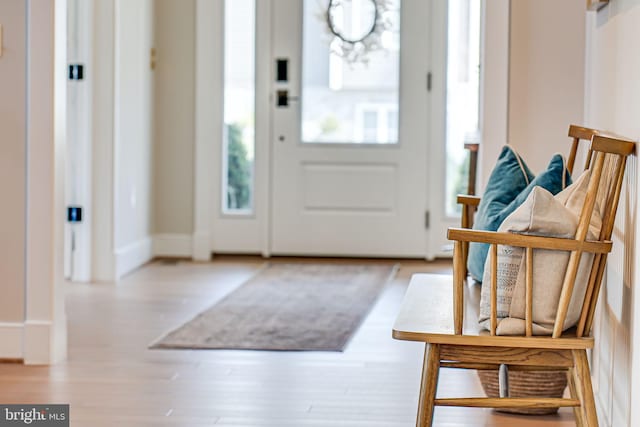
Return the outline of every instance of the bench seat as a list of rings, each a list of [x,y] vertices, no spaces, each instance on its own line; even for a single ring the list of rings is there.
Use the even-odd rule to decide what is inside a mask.
[[[532,347],[552,349],[585,349],[592,348],[594,344],[593,337],[577,338],[573,328],[565,332],[560,340],[545,336],[524,338],[520,336],[492,336],[477,323],[480,298],[480,286],[476,284],[465,285],[465,300],[463,335],[455,335],[453,316],[453,280],[451,275],[435,274],[413,274],[399,313],[393,328],[392,336],[396,339],[438,344],[462,344],[470,346],[520,347]]]

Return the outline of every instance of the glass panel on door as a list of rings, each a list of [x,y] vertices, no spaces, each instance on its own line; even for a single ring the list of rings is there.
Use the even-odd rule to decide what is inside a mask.
[[[224,89],[223,179],[222,210],[224,214],[252,214],[254,194],[255,110],[255,0],[234,0],[225,2]]]
[[[368,0],[334,1],[304,0],[301,107],[302,119],[302,143],[337,143],[398,144],[398,118],[400,55],[400,0],[391,0],[384,5]],[[366,35],[366,44],[370,48],[363,60],[351,61],[345,56],[364,47],[364,43],[349,43],[349,40],[357,40]],[[333,35],[327,22],[329,16],[338,35]],[[377,25],[372,25],[377,17]],[[369,34],[373,27],[375,32]]]

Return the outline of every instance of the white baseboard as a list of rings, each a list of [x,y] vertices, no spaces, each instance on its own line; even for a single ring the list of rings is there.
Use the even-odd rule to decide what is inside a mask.
[[[52,352],[52,322],[48,321],[27,321],[24,326],[24,363],[31,365],[47,365],[55,362]]]
[[[153,255],[152,246],[152,241],[151,237],[146,237],[146,238],[139,240],[124,247],[115,250],[115,266],[116,280],[118,280],[128,273],[141,266],[151,260]]]
[[[153,236],[153,256],[180,257],[192,257],[193,249],[193,240],[191,235],[187,234],[157,234]]]
[[[206,232],[195,232],[193,235],[193,253],[192,251],[193,260],[198,261],[211,261],[211,240],[210,233]]]
[[[4,323],[0,323],[0,359],[23,359],[24,356],[23,351],[23,337],[24,325],[21,323]]]
[[[598,424],[603,427],[611,427],[610,421],[610,416],[609,412],[603,402],[603,397],[598,392],[598,390],[594,390],[595,397],[596,409],[598,420]]]
[[[49,365],[63,360],[66,356],[66,339],[54,340],[54,330],[51,321],[28,321],[24,323],[0,323],[0,359],[18,359],[29,365]],[[57,348],[52,345],[57,343]]]

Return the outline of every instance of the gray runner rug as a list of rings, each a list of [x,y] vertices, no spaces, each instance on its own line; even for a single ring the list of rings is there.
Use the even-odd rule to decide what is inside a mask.
[[[396,271],[396,265],[366,264],[301,264],[275,264],[269,265],[219,302],[155,343],[150,348],[286,350],[342,351],[369,311],[383,287]]]

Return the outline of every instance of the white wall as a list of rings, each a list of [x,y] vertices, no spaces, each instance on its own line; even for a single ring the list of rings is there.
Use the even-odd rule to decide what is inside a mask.
[[[544,170],[554,152],[568,153],[569,141],[566,135],[570,123],[582,123],[584,103],[584,38],[585,0],[519,0],[511,1],[509,87],[508,140],[517,149],[534,172]]]
[[[1,133],[0,152],[0,195],[3,207],[0,211],[0,294],[0,356],[11,357],[21,357],[21,333],[20,326],[24,319],[25,268],[26,198],[26,161],[25,156],[26,134],[26,75],[25,22],[26,6],[23,0],[8,0],[0,2],[0,23],[3,27],[3,51],[0,60],[0,126]]]
[[[510,15],[510,0],[483,1],[483,17],[481,57],[480,107],[480,125],[482,146],[479,152],[477,185],[478,195],[482,192],[500,151],[501,146],[507,143],[508,137],[509,64],[509,37]]]
[[[193,213],[193,183],[195,124],[195,1],[143,0],[134,2],[121,0],[94,0],[92,97],[93,103],[93,243],[92,278],[101,281],[114,281],[156,256],[190,256],[192,251]],[[151,48],[156,48],[155,70],[151,69]]]
[[[91,278],[95,281],[112,281],[116,279],[114,244],[114,104],[114,51],[115,13],[113,0],[93,0],[93,41],[91,62],[93,69],[88,70],[87,80],[91,83],[92,112],[91,128],[92,142],[92,180],[91,184],[92,204]]]
[[[153,39],[153,2],[149,0],[132,1],[116,0],[93,0],[93,21],[92,68],[88,72],[91,84],[92,120],[91,126],[93,163],[92,168],[92,280],[112,282],[148,261],[152,255],[152,205],[153,75],[149,64]]]
[[[154,198],[153,202],[154,236],[154,254],[191,256],[191,236],[194,230],[193,225],[194,181],[193,177],[195,133],[195,56],[196,4],[195,0],[156,0],[154,17],[155,39],[158,60],[155,72],[154,93]]]
[[[595,381],[603,426],[631,426],[640,425],[640,408],[636,403],[640,397],[640,293],[635,290],[638,280],[636,235],[638,235],[637,204],[638,175],[636,157],[631,157],[628,165],[627,178],[614,233],[614,250],[608,261],[607,281],[599,307],[599,316],[596,322],[596,346],[593,356]],[[640,59],[637,50],[637,42],[640,38],[640,0],[614,0],[601,11],[589,13],[587,22],[586,105],[586,121],[589,126],[605,129],[638,140],[640,133]]]
[[[28,34],[27,151],[27,240],[26,289],[23,352],[23,359],[26,364],[48,364],[63,360],[67,351],[67,336],[64,291],[64,261],[63,254],[65,210],[64,196],[66,144],[66,31],[67,16],[66,0],[30,1],[28,3]]]
[[[150,67],[150,51],[152,46],[153,24],[153,3],[149,0],[140,0],[134,1],[116,0],[115,9],[114,122],[114,225],[115,269],[118,278],[149,260],[152,255],[151,245],[152,185],[152,73]]]
[[[481,120],[482,144],[480,155],[478,188],[483,189],[503,144],[510,143],[517,149],[534,172],[544,170],[554,152],[568,153],[570,140],[566,137],[569,124],[582,122],[584,107],[584,58],[585,44],[584,33],[585,5],[583,0],[567,0],[560,2],[553,0],[494,0],[485,2],[485,16],[482,84],[482,116]]]

